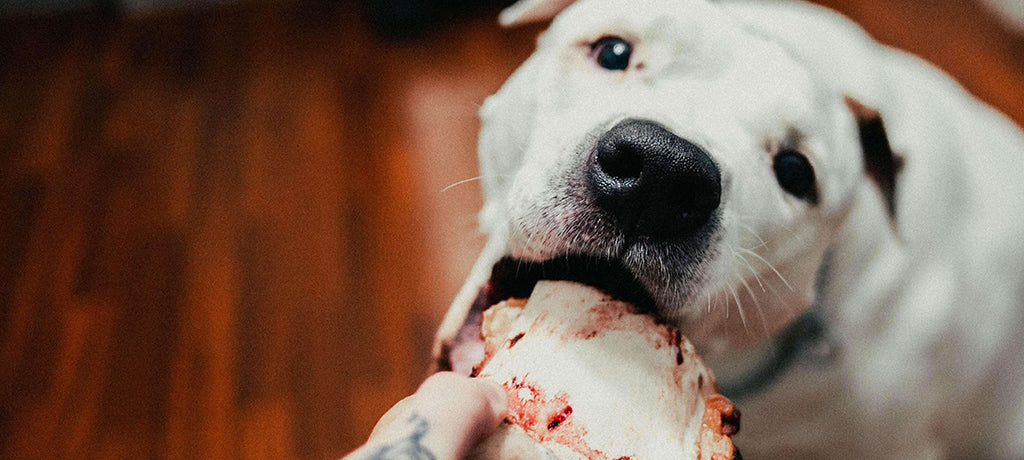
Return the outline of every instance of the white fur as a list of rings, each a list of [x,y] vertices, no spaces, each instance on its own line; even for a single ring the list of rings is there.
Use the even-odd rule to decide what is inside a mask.
[[[480,157],[486,201],[480,220],[492,238],[442,325],[438,338],[447,339],[461,325],[471,300],[501,255],[537,261],[572,253],[619,257],[652,293],[664,316],[675,319],[711,362],[724,368],[814,304],[819,304],[839,345],[839,355],[827,367],[802,362],[766,391],[741,404],[745,421],[737,442],[748,458],[1024,458],[1024,238],[1024,134],[1004,117],[975,100],[949,78],[920,59],[876,44],[857,27],[833,12],[801,3],[685,0],[583,0],[565,8],[539,40],[537,51],[481,109]],[[722,171],[721,227],[706,259],[696,266],[672,267],[672,248],[640,244],[628,246],[611,229],[574,223],[594,221],[576,197],[571,179],[599,132],[626,117],[652,119],[707,150]],[[892,227],[877,187],[865,177],[855,120],[842,101],[847,95],[881,112],[893,149],[907,160],[897,183],[897,220]],[[795,129],[802,134],[801,145],[817,175],[821,201],[813,206],[781,191],[771,169],[771,148]],[[608,72],[591,62],[588,44],[605,35],[618,35],[634,42],[633,66],[625,72]],[[566,2],[526,1],[504,17],[505,23],[542,19]],[[815,284],[826,255],[830,253],[825,286]]]

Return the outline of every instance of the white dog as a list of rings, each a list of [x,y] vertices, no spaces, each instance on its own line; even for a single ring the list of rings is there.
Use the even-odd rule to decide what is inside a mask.
[[[910,55],[878,45],[847,20],[822,8],[791,2],[710,2],[703,0],[522,0],[501,15],[505,25],[558,16],[539,40],[537,51],[483,107],[479,150],[486,200],[481,219],[490,241],[440,329],[436,350],[439,366],[466,372],[480,352],[472,331],[482,306],[508,295],[525,295],[538,277],[584,280],[652,309],[682,328],[717,370],[725,393],[739,399],[745,422],[737,441],[748,458],[931,458],[1024,459],[1024,203],[1024,136],[1009,120],[975,100],[943,73]]]

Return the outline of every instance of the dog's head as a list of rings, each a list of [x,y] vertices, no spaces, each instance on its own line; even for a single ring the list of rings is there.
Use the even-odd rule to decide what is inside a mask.
[[[856,191],[866,176],[862,136],[869,111],[814,75],[779,44],[750,31],[715,4],[702,0],[651,0],[641,8],[622,0],[525,0],[503,13],[503,23],[546,18],[562,11],[539,40],[537,51],[482,108],[481,163],[486,202],[481,221],[498,242],[509,266],[494,272],[511,279],[529,267],[561,277],[594,280],[615,292],[615,284],[636,286],[661,316],[680,321],[707,313],[739,316],[771,330],[805,309],[811,297],[818,267],[842,224]],[[591,272],[616,273],[614,281]]]

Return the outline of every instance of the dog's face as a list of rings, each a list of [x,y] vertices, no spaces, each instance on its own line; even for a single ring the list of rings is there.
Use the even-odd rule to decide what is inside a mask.
[[[662,316],[681,321],[707,311],[714,315],[739,315],[753,327],[771,328],[804,310],[825,250],[835,237],[864,169],[856,123],[842,96],[815,78],[780,46],[745,30],[716,5],[699,0],[654,0],[640,9],[628,0],[583,0],[562,11],[539,41],[538,50],[483,107],[480,148],[486,199],[483,220],[488,231],[505,241],[505,254],[519,263],[575,260],[582,270],[618,267],[642,288]]]

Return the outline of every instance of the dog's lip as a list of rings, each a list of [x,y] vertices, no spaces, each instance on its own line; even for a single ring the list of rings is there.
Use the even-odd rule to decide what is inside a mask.
[[[491,276],[485,289],[486,302],[489,306],[509,298],[525,298],[529,297],[536,283],[541,280],[563,280],[579,282],[599,289],[617,299],[631,303],[648,312],[656,312],[656,303],[637,278],[619,260],[579,255],[567,255],[540,261],[530,261],[509,257],[502,258],[493,267]]]

